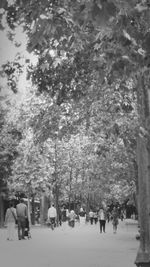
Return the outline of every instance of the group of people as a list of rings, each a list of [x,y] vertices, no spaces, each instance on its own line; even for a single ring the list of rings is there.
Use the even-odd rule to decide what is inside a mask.
[[[59,211],[58,215],[56,209],[54,206],[54,204],[53,204],[49,207],[47,215],[48,226],[49,224],[51,228],[53,231],[54,229],[57,224],[61,225],[62,223],[62,221],[66,221],[68,219],[69,226],[74,227],[75,225],[75,221],[77,217],[77,216],[74,211],[75,210],[70,210],[72,211],[68,212],[64,209],[60,210]]]
[[[102,207],[101,207],[98,212],[94,212],[91,210],[90,209],[89,215],[89,219],[91,224],[93,224],[93,221],[95,221],[95,225],[99,219],[100,229],[100,233],[104,232],[105,234],[106,221],[112,220],[110,221],[112,221],[113,229],[113,233],[116,233],[117,231],[117,227],[119,223],[119,216],[118,211],[116,207],[114,207],[111,213],[112,214],[108,214],[108,212]]]
[[[12,241],[15,239],[16,231],[16,225],[17,223],[18,233],[18,239],[20,240],[25,239],[25,230],[27,227],[29,231],[29,223],[28,216],[27,205],[25,204],[23,199],[20,199],[19,205],[18,203],[16,206],[16,208],[14,208],[13,202],[10,202],[9,204],[9,208],[7,208],[5,216],[5,224],[7,227],[7,239],[8,241]]]
[[[17,224],[18,232],[18,239],[20,240],[25,239],[26,234],[25,229],[29,234],[29,227],[28,212],[27,205],[25,204],[23,199],[20,199],[20,203],[16,205],[15,209],[12,202],[11,201],[9,207],[6,211],[5,218],[5,224],[7,227],[7,240],[11,241],[15,239],[16,228],[16,224]],[[64,221],[68,220],[68,223],[70,227],[74,227],[75,225],[75,221],[77,220],[81,222],[79,223],[85,222],[87,216],[85,211],[81,207],[79,214],[77,215],[74,210],[68,211],[67,213],[65,209],[63,209],[58,215],[54,204],[52,204],[48,210],[47,216],[49,224],[53,231],[57,224],[61,225],[62,221]],[[91,224],[95,223],[96,225],[99,220],[100,229],[100,233],[104,232],[105,234],[106,223],[107,219],[109,221],[110,219],[108,215],[108,213],[102,206],[97,213],[90,210],[88,215],[90,223]],[[113,232],[115,233],[117,232],[117,228],[119,221],[119,216],[118,211],[116,207],[114,207],[111,213],[111,219],[113,227]]]
[[[107,221],[112,221],[113,229],[113,233],[116,233],[117,231],[117,227],[119,223],[119,215],[118,210],[115,206],[113,209],[111,213],[112,214],[108,214],[107,210],[102,207],[101,207],[98,212],[90,210],[88,215],[91,226],[94,222],[96,225],[99,220],[100,229],[100,233],[104,232],[105,234],[106,222]],[[65,217],[68,221],[68,223],[70,227],[74,227],[75,225],[75,221],[79,221],[81,224],[85,223],[87,215],[83,208],[80,208],[80,210],[78,214],[76,214],[74,210],[68,211],[66,213],[63,217]],[[48,213],[47,218],[48,216],[48,222],[49,222],[52,229],[56,226],[57,222],[60,226],[61,224],[63,211],[61,211],[61,215],[59,214],[57,218],[57,212],[55,206],[54,208],[54,204],[52,204],[52,206],[48,209]]]

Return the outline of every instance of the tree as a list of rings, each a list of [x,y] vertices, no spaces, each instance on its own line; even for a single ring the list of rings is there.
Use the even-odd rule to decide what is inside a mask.
[[[12,111],[12,105],[6,96],[1,96],[0,119],[0,132],[1,136],[0,145],[0,223],[3,227],[4,219],[4,208],[3,203],[4,205],[4,199],[6,199],[7,198],[9,194],[8,189],[8,179],[12,172],[12,168],[13,162],[17,157],[18,156],[17,149],[17,145],[20,141],[22,137],[20,130],[16,127],[15,122],[13,125],[11,120],[10,122],[10,111]]]
[[[28,49],[40,55],[39,63],[43,59],[42,71],[39,64],[32,73],[33,80],[38,84],[40,91],[46,90],[52,96],[56,98],[59,105],[66,99],[72,98],[75,99],[81,99],[90,92],[84,88],[90,88],[90,80],[97,76],[96,80],[99,81],[100,89],[115,88],[117,83],[119,91],[125,91],[129,88],[137,92],[139,119],[141,126],[139,133],[141,137],[138,139],[139,149],[138,155],[142,156],[138,163],[140,188],[139,186],[140,197],[146,193],[146,209],[140,208],[140,223],[144,233],[148,233],[149,225],[149,221],[141,218],[148,218],[149,203],[149,194],[143,186],[141,180],[143,176],[146,180],[147,188],[149,188],[149,170],[148,166],[149,158],[149,105],[148,98],[149,92],[148,88],[149,78],[149,16],[150,10],[148,1],[94,1],[75,1],[73,4],[69,1],[45,1],[39,5],[36,1],[29,1],[25,3],[17,1],[12,6],[6,6],[3,1],[1,6],[8,10],[8,21],[12,29],[15,22],[21,17],[24,24],[24,28],[28,31],[29,38]],[[145,245],[150,252],[148,236],[143,236],[141,251],[138,255],[137,264],[141,264],[144,266],[149,263],[149,255],[144,250]],[[58,78],[61,69],[67,65],[68,63],[67,74],[67,82],[65,86],[60,75],[59,83],[54,79],[49,87],[48,70]],[[81,68],[77,71],[76,57],[86,49],[88,53],[89,64],[84,65],[86,60],[79,59]],[[36,73],[43,75],[45,80],[44,87],[36,78]],[[90,78],[86,81],[87,76],[83,71],[87,70]],[[134,85],[131,88],[125,84],[130,82]],[[84,78],[85,87],[80,81],[80,78]],[[130,109],[131,105],[124,105],[125,108]],[[46,61],[47,54],[51,56]],[[86,67],[92,65],[92,70]],[[72,73],[70,78],[69,73]],[[141,163],[143,161],[148,163]],[[13,15],[13,19],[10,19]],[[84,73],[82,77],[81,73]]]

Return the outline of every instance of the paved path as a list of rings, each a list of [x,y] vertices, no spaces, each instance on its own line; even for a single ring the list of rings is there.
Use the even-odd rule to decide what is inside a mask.
[[[14,241],[6,241],[6,230],[0,228],[0,266],[5,267],[82,267],[135,267],[134,263],[139,245],[139,242],[134,238],[137,233],[137,226],[134,224],[130,224],[126,225],[125,222],[120,222],[117,235],[112,233],[112,227],[111,223],[107,224],[105,234],[99,234],[99,225],[80,225],[77,223],[75,228],[71,228],[64,224],[62,227],[57,228],[53,231],[48,228],[35,227],[31,229],[32,239],[28,240]]]

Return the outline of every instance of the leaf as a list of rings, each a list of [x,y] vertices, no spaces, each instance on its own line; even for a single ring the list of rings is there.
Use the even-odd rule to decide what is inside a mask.
[[[49,69],[49,64],[48,63],[43,63],[40,67],[42,70],[43,73],[44,71]]]
[[[57,58],[59,57],[55,58],[55,59],[53,63],[54,68],[55,68],[62,63],[62,62],[61,58]]]
[[[123,34],[125,38],[132,42],[133,45],[137,45],[137,44],[136,40],[129,35],[125,30],[123,30]]]
[[[144,57],[145,57],[146,53],[146,51],[141,48],[139,48],[138,51],[138,53]]]
[[[96,50],[99,50],[101,47],[101,43],[96,43],[94,46],[95,51]]]

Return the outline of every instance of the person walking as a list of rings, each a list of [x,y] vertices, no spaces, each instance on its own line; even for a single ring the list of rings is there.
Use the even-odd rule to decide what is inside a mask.
[[[112,213],[112,219],[113,229],[113,233],[116,234],[117,233],[117,229],[119,222],[119,216],[118,211],[116,207],[114,207]]]
[[[71,210],[69,214],[69,226],[71,226],[73,228],[75,225],[76,214],[75,214],[74,210]]]
[[[16,209],[14,207],[12,202],[9,203],[9,207],[6,211],[5,218],[5,224],[7,227],[7,240],[12,241],[15,239],[15,227],[17,218]]]
[[[50,208],[48,210],[48,216],[47,214],[48,218],[49,222],[50,221],[51,228],[53,231],[56,224],[56,220],[57,216],[56,207],[55,209],[54,204],[52,204]]]
[[[98,215],[100,226],[100,233],[104,232],[105,233],[106,218],[106,213],[103,207],[101,207],[98,213]]]
[[[61,226],[62,224],[62,211],[60,207],[58,209],[58,225]]]
[[[92,210],[90,210],[89,215],[90,224],[93,225],[93,220],[94,214]]]
[[[27,205],[25,204],[23,199],[21,197],[20,202],[18,205],[17,203],[16,210],[18,225],[18,238],[19,240],[24,239],[25,239],[25,234],[26,220],[28,217],[27,209]]]
[[[62,222],[66,222],[66,208],[64,206],[61,211],[62,217]]]
[[[83,208],[81,206],[79,213],[79,221],[81,225],[84,225],[85,223],[85,216],[86,214]]]
[[[95,211],[93,217],[93,219],[96,226],[98,220],[98,216],[97,211]]]

